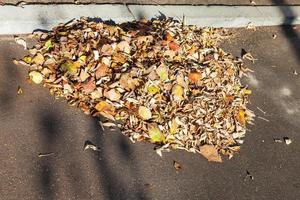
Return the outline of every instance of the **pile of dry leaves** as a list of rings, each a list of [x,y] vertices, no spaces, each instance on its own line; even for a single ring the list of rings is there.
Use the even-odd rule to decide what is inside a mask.
[[[48,33],[35,33],[38,41],[34,48],[29,49],[30,54],[17,63],[29,66],[29,78],[35,83],[42,84],[49,89],[51,94],[57,97],[64,97],[70,105],[78,107],[87,114],[104,117],[107,121],[100,124],[105,128],[117,125],[132,141],[147,141],[157,144],[156,150],[160,155],[162,150],[179,149],[184,149],[191,152],[199,152],[212,161],[222,161],[219,154],[231,156],[240,149],[246,130],[246,122],[251,122],[254,115],[246,106],[251,91],[241,84],[240,77],[249,70],[243,66],[242,61],[225,52],[218,46],[220,41],[227,36],[223,29],[201,28],[194,26],[187,26],[171,19],[146,21],[138,21],[117,25],[109,25],[105,23],[99,23],[82,18],[67,24],[61,24],[54,28]]]

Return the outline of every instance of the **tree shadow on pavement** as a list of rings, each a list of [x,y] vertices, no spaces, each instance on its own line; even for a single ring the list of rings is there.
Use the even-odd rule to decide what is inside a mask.
[[[281,27],[286,37],[289,41],[291,45],[294,49],[294,54],[300,64],[300,39],[297,34],[294,28],[291,24],[295,21],[296,17],[296,16],[292,9],[288,6],[283,6],[285,7],[279,7],[280,10],[284,16],[285,17],[283,22],[282,23]],[[279,5],[288,5],[285,0],[272,0],[274,4]]]
[[[108,147],[107,143],[111,144],[110,142],[106,142],[103,137],[105,137],[100,127],[99,123],[99,119],[93,117],[91,125],[94,136],[92,140],[102,149],[94,158],[94,163],[98,172],[99,185],[103,186],[106,194],[106,198],[110,200],[125,200],[129,199],[144,200],[148,199],[147,195],[145,192],[137,164],[137,160],[134,158],[132,150],[129,143],[128,139],[124,136],[118,130],[118,133],[107,133],[110,134],[115,134],[117,140],[114,140],[112,150],[117,151],[115,155],[110,155],[107,151],[105,147]],[[111,165],[109,161],[112,157],[117,157],[118,161],[117,164],[125,168],[129,168],[129,174],[125,174],[124,173],[124,177],[128,177],[134,180],[133,186],[128,180],[128,184],[120,181],[121,177],[114,171],[115,167]],[[126,173],[126,171],[122,172]]]
[[[19,83],[21,79],[20,74],[18,67],[12,63],[13,57],[15,50],[14,51],[15,46],[10,45],[10,43],[7,43],[0,41],[0,47],[1,45],[0,52],[0,59],[2,63],[0,65],[1,72],[0,89],[0,110],[4,112],[0,113],[3,115],[4,113],[10,111],[14,106],[15,108],[15,103],[14,103],[17,97],[17,90]]]
[[[41,137],[41,141],[44,147],[43,148],[47,150],[51,150],[59,140],[60,135],[59,134],[59,128],[57,127],[61,126],[61,124],[60,119],[56,117],[56,114],[51,112],[46,112],[48,113],[41,113],[39,116],[40,121],[39,122],[42,134]],[[42,195],[43,199],[47,199],[51,200],[56,198],[54,196],[55,192],[56,188],[55,189],[56,184],[54,178],[55,165],[53,165],[53,159],[51,158],[42,158],[38,160],[39,165],[41,166],[41,170],[39,176],[39,182],[37,185],[41,186],[42,191]],[[47,153],[51,153],[49,152],[44,152]]]

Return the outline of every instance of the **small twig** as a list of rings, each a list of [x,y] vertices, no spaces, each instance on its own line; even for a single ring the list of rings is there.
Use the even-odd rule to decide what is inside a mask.
[[[269,122],[271,121],[263,117],[259,116],[258,117],[258,118],[263,120],[267,122]]]
[[[257,107],[257,109],[263,113],[265,116],[266,112],[261,109],[262,108]]]
[[[39,153],[38,156],[39,158],[43,157],[47,157],[55,154],[53,153],[55,152],[51,152],[49,153]]]

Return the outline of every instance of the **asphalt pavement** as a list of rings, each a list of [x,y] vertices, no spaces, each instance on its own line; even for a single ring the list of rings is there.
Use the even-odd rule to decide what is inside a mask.
[[[0,36],[0,196],[2,200],[60,199],[76,199],[84,200],[95,199],[120,200],[124,199],[167,200],[171,199],[200,200],[204,199],[215,200],[221,199],[254,200],[297,200],[300,195],[300,90],[300,26],[286,27],[260,27],[256,31],[249,29],[232,29],[234,36],[224,42],[223,48],[236,56],[240,56],[242,48],[258,59],[254,64],[249,61],[245,62],[254,72],[243,80],[253,91],[250,107],[256,113],[255,125],[250,126],[240,152],[230,160],[225,158],[223,163],[210,163],[200,155],[178,150],[163,154],[162,159],[153,150],[154,145],[142,142],[133,144],[119,132],[103,132],[95,119],[82,113],[79,109],[68,106],[65,101],[54,99],[47,90],[40,85],[29,84],[26,80],[26,68],[14,65],[11,60],[26,55],[26,51],[15,43],[12,36]],[[83,150],[83,146],[87,139],[99,147],[101,151]],[[290,145],[275,142],[274,139],[281,139],[286,136],[293,141]],[[174,159],[181,164],[182,169],[177,172],[173,166]],[[23,93],[17,95],[18,86],[22,87]],[[39,154],[47,155],[39,158]]]

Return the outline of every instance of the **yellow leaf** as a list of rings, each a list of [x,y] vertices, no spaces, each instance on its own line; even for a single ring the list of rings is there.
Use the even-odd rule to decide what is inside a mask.
[[[155,143],[156,142],[160,142],[160,143],[165,141],[165,137],[156,124],[151,124],[153,125],[149,125],[148,129],[148,133],[151,140],[151,141]]]
[[[148,87],[147,89],[148,93],[153,94],[157,94],[155,93],[159,92],[159,88],[153,84],[149,86]]]
[[[63,71],[64,71],[68,72],[72,74],[75,74],[77,72],[78,68],[80,68],[81,65],[79,61],[73,62],[74,61],[69,61],[69,60],[65,62],[61,65],[62,72]]]
[[[44,57],[41,53],[37,53],[37,55],[33,58],[32,62],[38,64],[38,65],[42,65],[44,62]]]
[[[251,94],[253,92],[249,89],[246,89],[245,92],[245,94]]]
[[[204,145],[200,147],[200,153],[206,158],[207,158],[208,161],[218,162],[222,162],[222,159],[217,150],[213,145]]]
[[[83,62],[86,62],[86,57],[87,56],[83,55],[79,57],[79,60]]]
[[[174,97],[175,102],[176,101],[180,101],[183,100],[183,92],[184,92],[182,87],[180,85],[176,84],[177,85],[174,85],[172,89],[172,93]]]
[[[246,122],[245,117],[245,111],[244,110],[240,110],[236,116],[237,121],[242,125],[245,125]]]
[[[140,106],[138,111],[139,115],[143,120],[147,120],[151,118],[152,117],[152,113],[151,113],[150,109],[146,108],[148,107]]]
[[[45,44],[46,49],[49,50],[49,49],[54,47],[53,46],[51,39],[50,39],[46,41]]]
[[[177,131],[178,125],[175,119],[171,119],[173,120],[169,122],[170,132],[171,134],[175,134]]]
[[[28,56],[27,56],[23,58],[23,61],[29,64],[32,63],[32,58]]]
[[[34,82],[34,83],[39,84],[43,81],[43,75],[39,72],[35,71],[31,71],[29,74],[30,79]]]

